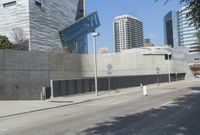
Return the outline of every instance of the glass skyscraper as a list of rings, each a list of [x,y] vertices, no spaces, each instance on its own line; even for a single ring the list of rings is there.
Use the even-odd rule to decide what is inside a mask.
[[[167,13],[164,18],[164,43],[168,45],[171,45],[173,47],[177,47],[178,45],[178,38],[177,23],[177,15],[178,15],[176,11],[171,11]]]
[[[182,46],[191,48],[190,49],[190,53],[194,53],[199,51],[198,48],[198,43],[197,32],[198,32],[197,28],[193,25],[191,24],[191,20],[187,18],[187,14],[189,11],[189,10],[186,5],[179,10],[177,11],[171,11],[166,14],[164,18],[164,34],[165,44],[170,45],[173,47]]]

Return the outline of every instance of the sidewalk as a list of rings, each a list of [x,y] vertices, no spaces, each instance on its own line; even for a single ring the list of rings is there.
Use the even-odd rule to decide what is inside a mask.
[[[33,112],[50,109],[77,104],[80,104],[85,102],[89,102],[102,99],[104,98],[108,98],[114,96],[119,96],[125,94],[129,94],[131,93],[138,97],[141,97],[142,95],[142,89],[139,87],[132,87],[130,88],[126,88],[114,90],[111,90],[109,95],[109,91],[100,91],[97,97],[95,93],[93,93],[95,92],[76,95],[61,97],[50,99],[43,101],[32,101],[28,100],[24,101],[0,101],[0,118],[16,115]],[[168,86],[174,86],[174,84],[177,84],[186,82],[189,80],[183,80],[185,81],[180,81],[169,83],[161,83],[159,86],[156,84],[147,85],[148,92],[149,91],[150,91],[154,88],[160,88]],[[190,80],[188,81],[200,81],[200,80]]]

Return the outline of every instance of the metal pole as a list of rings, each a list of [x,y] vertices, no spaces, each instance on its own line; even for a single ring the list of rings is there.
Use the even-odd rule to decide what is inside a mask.
[[[53,80],[50,80],[51,92],[51,98],[55,97],[54,96],[53,85]]]
[[[44,87],[42,87],[42,91],[41,94],[42,92],[41,99],[42,100],[46,100],[46,88]]]
[[[157,84],[159,87],[159,73],[157,71]]]
[[[109,84],[109,95],[110,95],[110,76],[109,76],[108,80],[109,78],[108,82],[109,81],[108,83],[109,83],[108,86]]]
[[[78,53],[78,45],[77,41],[75,42],[76,46],[76,53]]]
[[[98,96],[98,92],[97,83],[97,68],[96,55],[96,37],[97,36],[93,35],[93,41],[94,55],[94,68],[95,82],[95,88],[96,96]]]
[[[168,52],[168,83],[172,82],[171,81],[170,74],[170,65],[169,67],[170,61],[169,56],[170,54]]]
[[[83,0],[83,8],[84,12],[83,15],[86,16],[86,0]]]

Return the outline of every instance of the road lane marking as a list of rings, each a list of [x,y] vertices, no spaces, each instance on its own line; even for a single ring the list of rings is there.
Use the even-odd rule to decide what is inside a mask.
[[[166,106],[171,104],[175,101],[169,101],[165,103],[160,105],[161,106]]]

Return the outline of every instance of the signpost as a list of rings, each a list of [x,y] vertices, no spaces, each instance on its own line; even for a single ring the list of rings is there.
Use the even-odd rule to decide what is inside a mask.
[[[170,53],[166,54],[168,55],[168,82],[170,83],[171,82],[170,69]]]
[[[108,80],[108,84],[109,94],[110,96],[110,76],[112,73],[112,68],[113,68],[111,64],[109,64],[105,67],[107,68]]]
[[[157,76],[157,84],[159,87],[159,76],[160,68],[158,67],[156,68]]]

